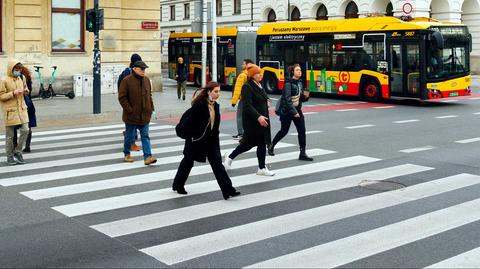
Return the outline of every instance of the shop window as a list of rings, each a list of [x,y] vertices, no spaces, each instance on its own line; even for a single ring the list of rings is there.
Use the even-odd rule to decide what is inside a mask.
[[[84,51],[84,0],[52,0],[52,47],[52,51]]]

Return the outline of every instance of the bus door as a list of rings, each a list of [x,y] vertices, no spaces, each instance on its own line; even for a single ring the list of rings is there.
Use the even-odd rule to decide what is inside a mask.
[[[399,41],[390,43],[389,53],[390,87],[390,95],[393,96],[408,97],[417,98],[421,97],[420,70],[420,44],[413,42]]]

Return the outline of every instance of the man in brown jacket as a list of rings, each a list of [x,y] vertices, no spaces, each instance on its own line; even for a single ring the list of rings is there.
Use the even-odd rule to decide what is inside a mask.
[[[125,122],[126,128],[124,139],[124,161],[129,162],[133,162],[134,160],[130,153],[130,147],[134,140],[135,133],[137,129],[140,131],[145,166],[157,162],[156,158],[151,155],[151,147],[149,135],[149,125],[154,108],[151,90],[151,84],[149,78],[145,74],[145,69],[149,67],[142,61],[137,61],[133,64],[132,73],[126,77],[121,82],[118,97],[123,110],[122,120]]]
[[[28,124],[29,120],[27,111],[27,107],[24,99],[24,95],[28,95],[29,91],[26,84],[21,75],[22,65],[21,63],[15,60],[10,60],[7,69],[7,77],[0,83],[0,100],[2,105],[4,116],[4,120],[6,132],[6,146],[7,164],[12,165],[25,163],[21,152],[25,145],[29,131]],[[14,148],[13,140],[14,132],[16,127],[19,127],[20,136],[17,142],[17,146]]]

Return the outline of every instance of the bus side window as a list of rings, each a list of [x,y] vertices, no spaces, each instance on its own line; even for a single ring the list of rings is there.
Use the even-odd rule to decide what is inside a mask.
[[[343,54],[335,54],[333,55],[334,65],[334,70],[336,71],[340,71],[345,70],[345,58]]]

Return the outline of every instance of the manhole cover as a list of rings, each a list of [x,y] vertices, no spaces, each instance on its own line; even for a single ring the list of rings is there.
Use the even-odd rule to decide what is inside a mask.
[[[359,183],[359,187],[365,188],[370,190],[381,191],[390,191],[405,188],[406,186],[400,183],[389,181],[368,180],[364,180]]]

